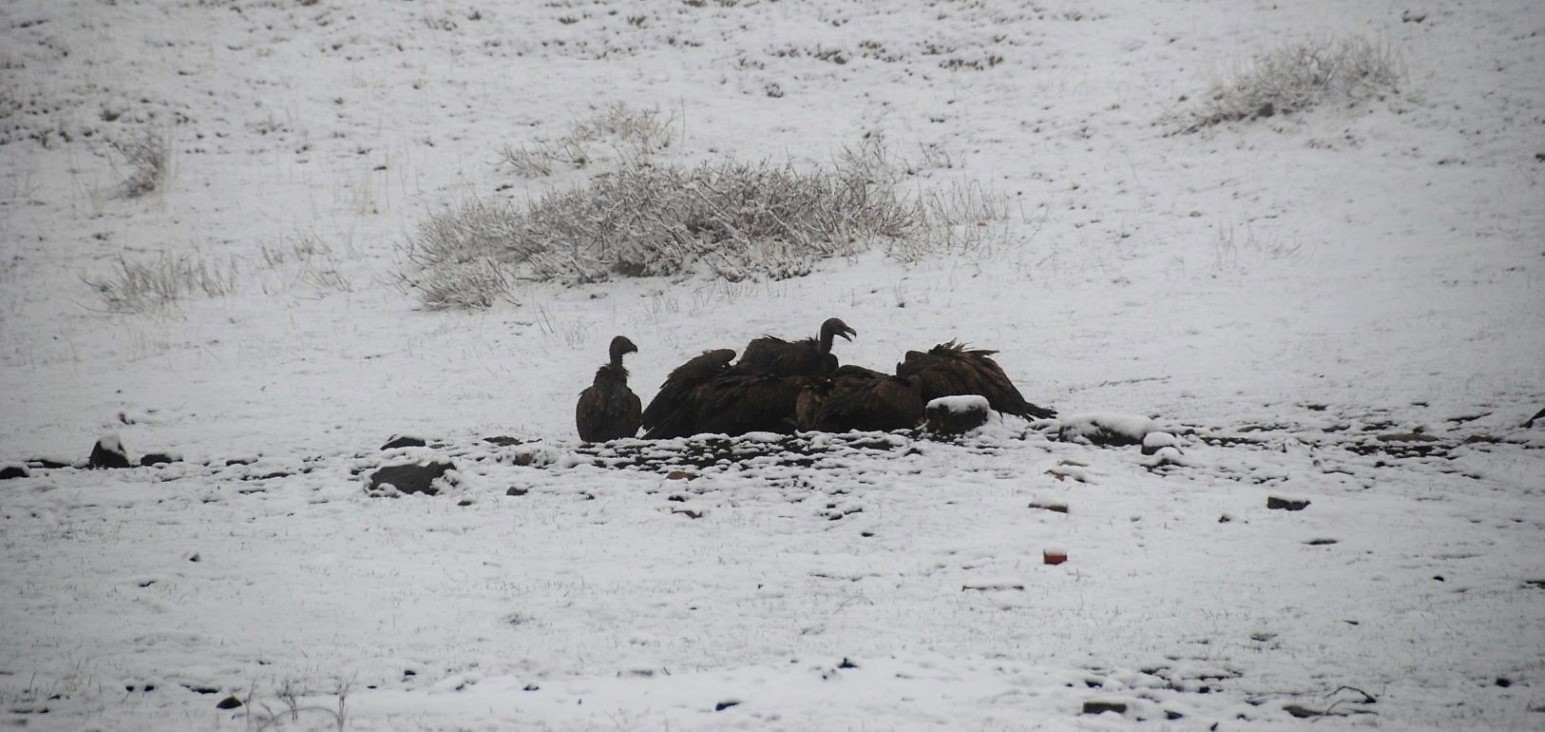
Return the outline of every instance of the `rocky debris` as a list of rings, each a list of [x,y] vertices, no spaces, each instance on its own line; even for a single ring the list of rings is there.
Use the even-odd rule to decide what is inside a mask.
[[[147,467],[164,464],[182,462],[181,457],[172,453],[162,452],[148,453],[142,456],[139,462],[140,466]]]
[[[453,478],[446,478],[447,474],[455,470],[454,464],[448,461],[432,460],[426,463],[415,463],[384,466],[370,475],[368,492],[372,495],[395,495],[419,493],[432,496],[440,493],[440,487],[435,483],[445,477],[446,482],[454,483]]]
[[[393,435],[386,443],[381,446],[381,450],[388,450],[400,448],[415,447],[425,447],[427,444],[426,440],[415,436],[399,435]]]
[[[89,458],[89,467],[94,468],[109,469],[128,468],[133,465],[117,433],[111,433],[100,438],[94,446]]]
[[[1125,446],[1142,445],[1147,435],[1156,430],[1153,420],[1144,416],[1113,414],[1088,414],[1068,417],[1061,420],[1056,438],[1061,441],[1102,446]]]
[[[925,408],[925,428],[929,433],[937,435],[960,435],[983,426],[987,422],[990,409],[990,404],[986,397],[975,395],[940,397],[929,402]]]
[[[1109,701],[1088,700],[1083,703],[1082,713],[1088,715],[1097,715],[1109,712],[1113,712],[1117,714],[1125,714],[1127,707],[1126,703]]]
[[[7,464],[0,467],[0,480],[4,480],[31,477],[25,466],[14,464]]]
[[[1300,511],[1308,507],[1312,503],[1308,500],[1290,499],[1274,496],[1270,496],[1267,500],[1266,508],[1276,510]]]
[[[1066,503],[1049,502],[1033,501],[1028,504],[1028,508],[1044,510],[1064,514],[1069,513],[1069,507]]]
[[[1537,421],[1545,421],[1545,409],[1542,409],[1536,413],[1529,419],[1522,424],[1523,428],[1528,429],[1532,429],[1535,425]]]
[[[1179,443],[1176,437],[1168,432],[1154,431],[1146,433],[1142,438],[1141,445],[1141,454],[1150,456],[1155,455],[1167,448],[1179,452]]]

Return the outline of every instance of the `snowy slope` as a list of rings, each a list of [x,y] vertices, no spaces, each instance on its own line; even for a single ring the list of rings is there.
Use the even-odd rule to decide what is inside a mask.
[[[1545,210],[1542,206],[1545,13],[1526,0],[1442,3],[974,2],[333,3],[61,0],[0,6],[0,463],[29,463],[28,476],[0,482],[0,712],[12,724],[51,729],[968,729],[1301,726],[1293,711],[1333,713],[1320,726],[1529,728],[1542,725],[1545,426],[1520,426],[1545,404]],[[487,312],[427,312],[400,284],[407,240],[425,217],[472,199],[526,201],[598,170],[528,180],[499,165],[499,149],[553,139],[615,102],[673,117],[679,137],[660,157],[683,165],[732,157],[820,166],[874,133],[911,166],[913,192],[984,190],[1013,204],[980,246],[907,264],[874,252],[824,262],[807,278],[758,282],[631,280],[569,288],[528,282]],[[955,338],[990,349],[1032,402],[1164,429],[1178,449],[1158,454],[1053,440],[1056,430],[1007,419],[962,442],[814,436],[705,462],[711,442],[629,443],[600,455],[573,436],[573,401],[619,332],[640,345],[627,364],[643,398],[685,357],[767,333],[801,337],[835,314],[861,334],[837,347],[843,361],[886,369],[905,352]],[[1408,81],[1385,98],[1177,134],[1174,117],[1275,45],[1349,35],[1369,37],[1400,52]],[[149,313],[113,313],[89,283],[160,256],[191,258],[223,276],[232,290]],[[365,482],[379,465],[450,459],[457,472],[440,496],[369,497]],[[171,174],[148,196],[121,195],[130,168],[113,146],[148,133],[170,141]],[[182,462],[118,472],[39,467],[41,458],[77,463],[109,432],[136,456],[171,450]],[[428,438],[427,447],[377,449],[398,432]],[[1125,704],[1124,713],[1085,714],[1087,702]],[[1300,511],[1267,508],[1271,497],[1310,503]],[[286,688],[309,710],[284,717]]]

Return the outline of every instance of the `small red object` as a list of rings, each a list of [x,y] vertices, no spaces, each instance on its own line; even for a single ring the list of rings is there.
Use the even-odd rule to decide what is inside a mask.
[[[1067,556],[1066,552],[1046,550],[1043,554],[1044,563],[1048,565],[1058,565],[1063,563],[1067,560]]]

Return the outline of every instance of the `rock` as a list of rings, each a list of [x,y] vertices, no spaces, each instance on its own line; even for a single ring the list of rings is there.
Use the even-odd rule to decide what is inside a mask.
[[[418,437],[401,435],[395,435],[382,445],[381,449],[386,450],[409,447],[425,447],[428,443],[423,439]]]
[[[1156,430],[1152,419],[1136,415],[1108,414],[1088,414],[1068,417],[1061,420],[1057,438],[1062,441],[1107,446],[1122,446],[1141,445],[1149,433]]]
[[[1530,419],[1523,423],[1523,427],[1526,429],[1532,429],[1537,421],[1545,421],[1545,409],[1542,409],[1530,418]]]
[[[929,402],[925,408],[925,426],[928,432],[938,435],[960,435],[980,427],[987,423],[990,408],[989,401],[984,397],[976,395],[941,397]]]
[[[411,464],[384,466],[370,476],[369,492],[391,495],[384,487],[389,485],[401,494],[422,493],[428,495],[437,495],[440,489],[433,483],[455,469],[451,462],[434,460],[424,464],[415,463]]]
[[[1172,433],[1158,431],[1145,433],[1141,440],[1141,454],[1146,455],[1153,455],[1166,448],[1172,449],[1179,452],[1178,441]]]
[[[1287,712],[1294,717],[1302,719],[1307,718],[1311,718],[1323,716],[1323,712],[1315,710],[1296,704],[1287,704],[1282,708]]]
[[[94,468],[130,468],[132,464],[118,434],[113,432],[100,438],[94,446],[89,458],[89,467]]]
[[[1300,511],[1309,506],[1311,502],[1307,500],[1287,499],[1274,496],[1270,496],[1267,500],[1267,508],[1277,510]]]
[[[181,462],[181,457],[170,453],[159,452],[155,453],[147,453],[141,457],[139,464],[144,467]]]
[[[1106,712],[1114,712],[1118,714],[1124,714],[1127,709],[1126,703],[1093,700],[1089,700],[1084,702],[1082,710],[1082,714],[1095,715],[1102,714]]]
[[[513,486],[508,488],[506,494],[507,496],[518,497],[527,495],[530,489],[522,487]]]
[[[243,704],[240,699],[239,699],[233,695],[225,698],[217,704],[217,709],[226,710],[240,708]]]
[[[13,464],[7,464],[0,468],[0,480],[31,477],[25,466]]]

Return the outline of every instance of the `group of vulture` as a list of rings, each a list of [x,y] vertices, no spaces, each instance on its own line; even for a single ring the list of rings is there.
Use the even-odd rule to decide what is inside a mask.
[[[936,346],[926,352],[908,351],[893,375],[854,365],[840,365],[831,350],[836,336],[849,340],[858,333],[836,317],[823,322],[818,336],[791,342],[768,335],[750,341],[736,361],[733,349],[708,350],[672,370],[647,408],[628,386],[622,357],[639,349],[626,337],[617,335],[610,343],[610,362],[598,369],[592,385],[581,392],[575,414],[580,439],[590,442],[636,437],[642,427],[646,439],[666,439],[705,433],[739,435],[751,432],[792,433],[796,431],[883,431],[914,428],[922,422],[926,403],[939,397],[963,395],[984,396],[994,410],[1031,419],[1051,418],[1056,412],[1027,402],[987,350],[973,350],[953,341]]]

